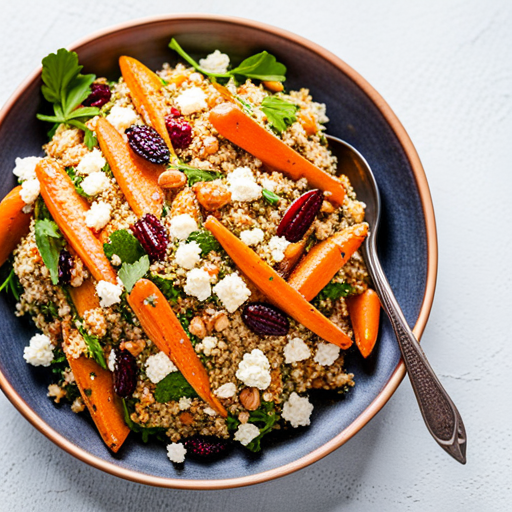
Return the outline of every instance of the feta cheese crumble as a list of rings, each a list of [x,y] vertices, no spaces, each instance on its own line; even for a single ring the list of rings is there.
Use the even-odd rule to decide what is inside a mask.
[[[118,284],[116,285],[102,280],[97,283],[96,287],[96,291],[100,300],[100,307],[109,307],[121,301],[120,297],[123,290],[123,286]]]
[[[269,240],[268,246],[271,251],[271,256],[275,262],[279,262],[284,259],[285,251],[290,242],[287,241],[285,237],[274,236]]]
[[[285,363],[290,364],[301,361],[305,360],[311,356],[311,352],[309,348],[305,342],[300,338],[296,337],[288,341],[287,345],[284,348]]]
[[[282,418],[289,422],[294,428],[310,425],[310,417],[314,407],[309,401],[307,397],[300,397],[296,392],[292,392],[287,402],[284,403],[282,413]]]
[[[230,62],[229,56],[221,52],[217,48],[213,53],[209,54],[206,58],[199,60],[199,65],[204,69],[212,73],[226,73]]]
[[[340,348],[332,343],[319,343],[316,353],[314,357],[314,361],[323,366],[329,366],[333,364],[339,356],[340,352]]]
[[[189,115],[203,110],[208,107],[206,101],[206,95],[204,91],[199,87],[191,87],[180,94],[175,100],[180,110],[183,115]]]
[[[241,277],[237,273],[232,273],[220,280],[219,283],[214,286],[213,290],[229,313],[233,313],[242,304],[250,297],[251,293],[249,289]]]
[[[211,296],[211,292],[210,275],[205,270],[194,268],[187,273],[186,283],[183,289],[186,294],[196,297],[199,301],[203,301]]]
[[[26,362],[34,366],[40,366],[49,367],[54,357],[53,350],[53,346],[49,337],[43,334],[36,334],[30,339],[29,346],[25,347],[23,357]]]
[[[182,443],[172,443],[167,446],[167,455],[170,461],[174,463],[183,463],[185,460],[185,456],[187,451]]]
[[[238,369],[236,373],[236,377],[249,387],[255,387],[261,390],[267,389],[271,382],[270,369],[270,364],[264,353],[259,349],[253,349],[251,353],[245,353],[242,360],[239,364]]]
[[[251,230],[245,230],[240,233],[240,238],[246,245],[251,246],[255,246],[262,242],[264,238],[264,233],[260,228],[255,228]]]
[[[110,111],[109,115],[105,118],[122,134],[124,134],[125,130],[129,127],[138,122],[139,118],[135,111],[131,108],[114,105]]]
[[[15,166],[13,170],[13,174],[23,181],[34,179],[36,178],[35,167],[36,169],[37,163],[43,158],[37,157],[27,157],[23,158],[15,158]]]
[[[85,214],[85,221],[87,226],[97,231],[99,231],[105,227],[108,223],[110,221],[112,208],[110,204],[101,201],[99,202],[94,202],[91,206],[89,210]]]
[[[214,409],[210,407],[205,407],[203,411],[206,415],[213,417],[217,415],[217,413]]]
[[[217,337],[213,336],[207,336],[202,339],[203,352],[206,356],[210,356],[213,349],[217,347],[218,340]]]
[[[97,148],[93,148],[91,152],[86,153],[82,158],[76,168],[77,174],[88,175],[97,172],[101,171],[104,166],[106,165],[106,161],[101,152]]]
[[[198,230],[198,225],[194,218],[187,214],[182,214],[172,218],[170,224],[170,233],[172,237],[181,240],[186,240],[191,233]]]
[[[247,423],[243,424],[240,424],[234,436],[234,441],[239,441],[242,445],[246,446],[254,439],[260,434],[259,428],[255,425],[251,423]]]
[[[174,364],[164,352],[160,352],[147,358],[145,365],[146,371],[146,375],[152,383],[156,384],[165,378],[169,374],[178,370]]]
[[[275,191],[277,187],[277,183],[273,180],[268,178],[263,178],[260,182],[263,188],[272,192],[276,192]]]
[[[250,168],[246,167],[239,167],[227,175],[228,187],[233,201],[252,201],[261,197],[262,193],[262,187],[256,183],[255,178]]]
[[[175,257],[176,263],[183,268],[190,270],[190,269],[194,268],[201,258],[201,246],[195,241],[187,243],[181,243],[176,252]]]
[[[108,360],[107,363],[108,368],[111,372],[115,372],[116,354],[114,349],[112,349],[109,354]]]
[[[181,411],[189,410],[188,409],[190,408],[192,401],[190,398],[186,397],[182,397],[179,399],[178,406]]]
[[[90,174],[82,181],[81,185],[83,190],[87,195],[92,196],[96,195],[104,191],[109,187],[111,183],[110,179],[106,175],[106,174],[100,171],[98,171]]]
[[[236,386],[235,384],[230,382],[231,383],[226,383],[222,385],[217,389],[214,392],[215,395],[220,398],[225,399],[230,398],[234,396],[236,392]]]
[[[22,182],[22,187],[20,192],[20,196],[26,205],[30,205],[34,203],[39,195],[40,191],[40,184],[37,178],[33,178]]]

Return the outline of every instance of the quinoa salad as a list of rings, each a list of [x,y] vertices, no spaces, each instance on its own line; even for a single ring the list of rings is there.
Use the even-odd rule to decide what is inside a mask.
[[[235,65],[219,49],[196,62],[173,38],[169,46],[174,65],[164,64],[156,73],[131,57],[121,57],[119,81],[81,74],[77,54],[62,49],[43,60],[43,90],[46,111],[37,116],[50,130],[43,157],[16,158],[13,171],[20,184],[0,203],[0,218],[10,220],[0,227],[1,263],[6,277],[1,289],[16,298],[15,315],[31,317],[38,330],[24,349],[23,357],[30,365],[47,367],[52,380],[47,397],[79,414],[90,414],[107,446],[116,453],[129,434],[165,443],[170,462],[181,465],[189,456],[210,461],[236,447],[256,453],[265,447],[267,433],[307,427],[315,416],[310,390],[328,390],[344,395],[354,386],[354,375],[344,370],[345,351],[350,348],[367,358],[377,340],[379,305],[359,249],[369,230],[364,220],[364,203],[358,201],[347,177],[340,173],[325,136],[326,105],[315,102],[307,89],[289,90],[285,87],[286,67],[265,51]]]

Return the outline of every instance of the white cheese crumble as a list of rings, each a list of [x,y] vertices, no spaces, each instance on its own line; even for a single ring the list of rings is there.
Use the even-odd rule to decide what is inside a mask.
[[[49,337],[43,334],[36,334],[30,339],[29,346],[25,347],[23,357],[26,362],[34,366],[40,366],[49,367],[54,357],[53,350],[53,346]]]
[[[189,115],[203,110],[207,108],[206,95],[204,91],[199,87],[191,87],[180,94],[175,100],[180,110],[183,115]]]
[[[38,162],[43,159],[39,157],[27,157],[23,158],[16,158],[15,162],[15,166],[13,170],[13,174],[17,176],[20,180],[24,181],[34,179],[36,178],[36,174],[35,169]]]
[[[261,390],[267,389],[271,382],[270,369],[270,365],[268,360],[264,353],[259,349],[253,349],[251,353],[245,353],[242,360],[239,364],[238,369],[236,373],[236,377],[249,387],[255,387]]]
[[[129,127],[138,122],[138,116],[135,111],[131,108],[114,105],[110,111],[109,115],[105,118],[122,134],[124,134],[124,131]]]
[[[190,408],[192,401],[190,398],[186,397],[181,397],[179,400],[178,405],[180,410],[183,411],[187,410]]]
[[[326,104],[322,103],[312,102],[310,106],[310,109],[313,113],[318,123],[323,124],[329,122],[329,118],[326,115]]]
[[[213,53],[209,54],[206,58],[199,60],[199,65],[204,69],[212,73],[226,73],[230,62],[229,56],[221,52],[217,48]]]
[[[255,246],[262,242],[264,238],[264,233],[260,228],[255,228],[251,230],[245,230],[240,233],[240,238],[246,245],[251,246]]]
[[[210,356],[213,349],[217,347],[218,340],[217,337],[213,336],[206,336],[202,341],[203,348],[203,352],[206,356]]]
[[[99,201],[92,204],[90,208],[85,214],[85,221],[87,226],[97,231],[99,231],[105,227],[108,223],[110,221],[112,208],[111,205],[105,202]]]
[[[101,171],[104,166],[106,165],[106,161],[99,149],[93,147],[92,151],[85,154],[80,161],[76,169],[78,174],[87,175],[97,172]]]
[[[183,289],[187,295],[195,296],[199,301],[203,301],[211,296],[211,291],[210,276],[204,269],[191,269],[187,274],[186,283]]]
[[[251,423],[240,424],[234,436],[234,441],[239,441],[242,445],[246,446],[254,439],[260,434],[259,428],[255,425]]]
[[[181,240],[187,239],[189,235],[193,232],[198,230],[198,226],[196,220],[188,214],[182,214],[172,218],[170,224],[170,233],[172,237]]]
[[[234,201],[252,201],[261,197],[262,187],[256,183],[255,178],[250,168],[246,167],[239,167],[227,175],[227,179],[233,202]]]
[[[189,270],[195,267],[201,258],[201,246],[195,241],[187,243],[181,243],[176,252],[175,257],[176,263],[183,268]]]
[[[314,407],[309,401],[307,397],[300,397],[296,392],[292,392],[287,402],[284,403],[282,413],[282,417],[292,425],[292,427],[296,428],[300,426],[306,426],[310,424],[310,417]]]
[[[309,348],[305,342],[300,338],[296,337],[288,341],[287,345],[284,348],[285,363],[290,364],[301,361],[305,360],[311,356],[311,352]]]
[[[214,286],[213,290],[229,313],[232,313],[251,296],[251,292],[241,277],[237,273],[232,273],[223,278],[219,283]]]
[[[167,455],[170,461],[174,463],[183,463],[185,460],[185,456],[187,451],[182,443],[172,443],[167,446]]]
[[[222,385],[217,389],[214,392],[215,395],[220,398],[225,399],[230,398],[234,396],[236,392],[236,385],[233,383],[229,382]]]
[[[40,184],[37,178],[32,178],[23,182],[20,194],[21,199],[25,202],[25,204],[29,205],[33,204],[39,195],[40,191]]]
[[[209,416],[213,417],[217,415],[217,413],[214,409],[210,407],[205,407],[207,408],[204,408],[203,412]]]
[[[340,352],[340,348],[332,343],[319,343],[316,353],[314,357],[314,361],[323,366],[329,366],[333,364],[339,356]]]
[[[261,184],[263,188],[272,192],[275,192],[276,188],[277,188],[277,184],[274,180],[267,178],[262,178],[261,180]]]
[[[90,196],[96,195],[104,191],[111,185],[111,181],[106,175],[106,174],[100,171],[97,171],[90,174],[82,181],[81,185],[84,192]]]
[[[285,255],[285,251],[287,247],[290,243],[283,237],[274,236],[269,240],[268,246],[271,252],[272,257],[275,262],[279,262],[283,260]]]
[[[147,358],[145,365],[146,371],[146,375],[152,383],[156,384],[166,377],[170,373],[177,371],[177,368],[167,355],[163,352],[160,352]]]
[[[100,307],[109,307],[121,301],[120,297],[123,291],[123,286],[118,284],[116,285],[103,280],[102,280],[97,283],[96,287],[96,291],[100,300]]]
[[[107,365],[109,370],[112,372],[116,371],[115,370],[116,356],[115,350],[113,349],[112,348],[109,354]]]

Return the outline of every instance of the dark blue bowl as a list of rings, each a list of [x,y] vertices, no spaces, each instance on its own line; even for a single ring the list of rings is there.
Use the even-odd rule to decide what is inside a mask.
[[[326,103],[329,119],[328,132],[352,144],[364,155],[375,173],[382,197],[383,212],[379,251],[384,269],[409,322],[419,337],[426,323],[433,299],[437,265],[437,250],[434,215],[426,178],[415,150],[403,127],[383,100],[364,79],[334,55],[314,44],[293,34],[259,23],[226,17],[182,15],[156,18],[123,25],[97,34],[74,46],[86,71],[117,80],[119,76],[118,57],[125,54],[139,59],[151,68],[159,68],[163,62],[174,62],[177,56],[166,47],[172,35],[196,57],[203,56],[217,48],[229,54],[235,63],[256,52],[267,50],[288,66],[288,89],[309,88],[315,100]],[[56,407],[47,397],[48,371],[27,365],[22,357],[24,347],[35,330],[27,319],[18,319],[13,315],[14,305],[3,294],[0,298],[0,319],[2,327],[2,349],[0,353],[0,383],[7,396],[29,421],[57,444],[83,461],[124,478],[160,486],[204,489],[241,486],[282,476],[316,461],[344,443],[373,417],[394,392],[405,373],[393,332],[387,320],[382,321],[380,337],[373,355],[365,362],[355,351],[347,356],[347,369],[355,374],[356,386],[343,400],[327,393],[313,396],[315,406],[311,426],[276,436],[266,441],[262,455],[252,456],[237,448],[222,461],[200,464],[189,459],[180,471],[168,461],[164,448],[157,444],[143,444],[133,434],[116,456],[103,443],[91,421],[70,411],[69,407]],[[19,87],[0,114],[0,198],[16,185],[12,171],[15,158],[42,154],[41,147],[46,141],[47,126],[36,121],[35,115],[41,105],[39,69]]]

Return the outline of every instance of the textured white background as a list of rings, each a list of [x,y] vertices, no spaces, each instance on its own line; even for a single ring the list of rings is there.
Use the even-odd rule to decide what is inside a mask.
[[[344,447],[314,465],[278,481],[233,491],[192,492],[150,488],[118,479],[89,467],[63,452],[28,424],[0,393],[0,511],[130,511],[134,510],[233,511],[403,511],[504,511],[512,508],[512,302],[510,265],[512,210],[511,145],[512,137],[512,5],[508,0],[350,1],[317,0],[185,1],[97,0],[78,1],[0,0],[0,105],[4,102],[26,75],[48,54],[99,28],[143,16],[173,12],[198,12],[236,15],[267,22],[301,34],[331,50],[359,71],[386,99],[409,132],[423,162],[431,188],[439,231],[439,274],[435,304],[422,342],[433,366],[460,409],[468,432],[468,465],[461,467],[436,446],[425,428],[407,379],[377,417]]]

